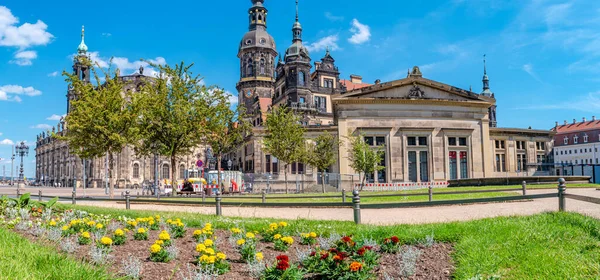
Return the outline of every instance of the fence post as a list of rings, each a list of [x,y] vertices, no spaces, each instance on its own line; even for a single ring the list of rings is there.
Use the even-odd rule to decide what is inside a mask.
[[[356,224],[360,224],[361,223],[360,204],[359,190],[354,190],[353,193],[353,200],[352,198],[354,216],[354,220]]]
[[[266,193],[264,189],[262,192],[262,202],[263,204],[266,203]]]
[[[565,211],[565,199],[564,194],[566,190],[565,178],[561,178],[557,181],[559,182],[558,189],[559,208],[560,213],[561,212]]]
[[[74,191],[72,191],[72,204],[76,204],[76,192]]]
[[[221,201],[221,194],[219,190],[218,189],[215,193],[216,197],[215,196],[216,206],[216,215],[218,216],[222,216]]]
[[[42,190],[39,190],[38,195],[38,201],[42,201]]]
[[[342,202],[345,203],[346,201],[346,193],[344,189],[342,189]]]
[[[522,181],[522,195],[525,196],[526,194],[526,181]]]
[[[129,210],[130,210],[130,192],[128,189],[125,193],[126,205],[126,209]]]
[[[433,191],[432,185],[429,185],[428,188],[428,193],[430,203],[432,201]]]
[[[206,193],[205,190],[207,189],[203,189],[202,192],[202,201],[204,204],[205,201],[205,197]]]

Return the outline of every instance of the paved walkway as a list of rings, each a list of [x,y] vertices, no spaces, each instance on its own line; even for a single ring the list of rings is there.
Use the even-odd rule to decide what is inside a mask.
[[[362,222],[366,224],[382,225],[401,224],[420,224],[444,222],[464,221],[478,219],[502,216],[529,215],[550,211],[556,211],[558,207],[558,198],[547,198],[530,201],[480,204],[388,209],[361,209]],[[240,207],[223,207],[223,216],[287,219],[338,220],[353,221],[353,211],[349,208],[282,208]],[[139,204],[132,204],[131,208],[135,210],[145,210],[172,211],[205,214],[215,214],[215,207],[161,205]],[[600,205],[568,199],[566,203],[567,210],[584,214],[600,219]],[[78,205],[85,205],[118,208],[125,208],[124,204],[112,202],[78,201]],[[569,193],[600,198],[600,191],[593,189],[574,189],[566,191]],[[64,189],[43,189],[44,195],[65,195],[70,194],[70,190]],[[528,194],[555,193],[557,190],[528,190]],[[97,192],[103,194],[103,190],[87,190],[89,196]],[[28,188],[27,191],[37,195],[36,188]],[[0,194],[9,193],[6,188],[0,188]]]

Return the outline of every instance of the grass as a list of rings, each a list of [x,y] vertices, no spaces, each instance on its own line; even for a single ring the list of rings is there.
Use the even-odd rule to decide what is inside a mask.
[[[454,243],[455,249],[453,256],[456,268],[454,279],[470,279],[477,275],[488,277],[496,275],[506,279],[600,279],[600,221],[574,213],[546,213],[537,215],[524,217],[504,217],[465,222],[446,223],[442,224],[381,226],[363,225],[356,225],[352,222],[299,220],[288,221],[293,232],[305,232],[312,229],[320,234],[338,233],[352,235],[357,239],[372,238],[379,240],[394,235],[398,236],[405,243],[418,243],[431,233],[435,235],[436,241]],[[180,217],[191,227],[201,227],[207,222],[211,222],[215,228],[226,229],[236,226],[252,230],[260,230],[276,220],[270,219],[218,217],[216,216],[174,212],[134,211],[84,206],[73,206],[76,208],[98,214],[123,215],[134,217],[140,217],[159,214],[166,218]],[[59,205],[63,208],[71,208],[71,205]]]
[[[0,227],[0,279],[115,279],[102,268],[84,264],[59,253],[53,248],[43,246],[33,243],[13,232]]]

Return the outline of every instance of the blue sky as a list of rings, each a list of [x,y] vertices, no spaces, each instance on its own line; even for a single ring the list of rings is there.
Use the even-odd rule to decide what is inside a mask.
[[[300,0],[300,20],[304,28],[303,39],[310,49],[313,61],[321,58],[329,45],[344,78],[352,74],[361,74],[365,82],[387,81],[405,77],[407,69],[415,65],[420,66],[424,77],[467,89],[471,86],[475,92],[481,92],[482,56],[487,53],[491,90],[496,93],[499,126],[548,129],[557,121],[587,118],[597,114],[600,104],[600,1],[567,0],[559,1],[532,0],[370,1],[355,0],[337,1]],[[205,77],[206,84],[215,84],[233,93],[239,76],[237,56],[239,41],[248,28],[247,10],[251,5],[250,0],[206,1],[127,1],[106,0],[101,2],[72,1],[4,0],[0,5],[0,157],[9,174],[10,142],[28,141],[33,151],[26,160],[26,176],[34,175],[34,137],[47,127],[56,124],[55,118],[66,112],[66,84],[60,74],[64,69],[70,71],[72,55],[79,44],[81,24],[86,26],[86,44],[96,60],[104,64],[112,57],[122,73],[129,74],[138,69],[141,58],[172,64],[182,61],[195,63],[194,71]],[[275,39],[279,51],[283,52],[291,42],[291,28],[294,20],[295,0],[266,0],[265,5],[269,9],[268,30]]]

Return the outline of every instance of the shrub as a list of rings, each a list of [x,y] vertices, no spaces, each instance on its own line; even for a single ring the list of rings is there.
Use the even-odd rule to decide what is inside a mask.
[[[300,243],[304,245],[314,245],[316,242],[317,235],[315,232],[312,232],[308,233],[300,233],[301,241]]]
[[[141,275],[142,263],[139,259],[134,257],[134,256],[129,255],[128,259],[124,259],[122,262],[122,273],[127,277],[131,279],[140,279]]]
[[[236,244],[241,255],[243,260],[247,263],[249,263],[255,261],[257,252],[256,251],[256,243],[257,243],[255,238],[248,238],[244,239],[242,238],[237,240]],[[262,253],[260,256],[262,257]]]
[[[399,252],[400,248],[400,243],[398,237],[394,236],[392,236],[392,237],[384,239],[381,245],[381,250],[382,252],[395,254]]]
[[[263,239],[263,241],[268,242],[272,242],[275,240],[275,236],[278,235],[280,236],[284,234],[285,228],[289,225],[285,222],[280,222],[278,223],[272,223],[270,224],[268,229],[264,229],[261,233],[261,235]]]
[[[116,229],[114,232],[113,237],[113,244],[119,246],[117,245],[121,245],[125,244],[126,238],[125,232],[124,231],[120,229]]]
[[[421,253],[421,251],[415,247],[411,246],[404,250],[403,251],[401,255],[402,261],[402,262],[400,266],[400,271],[403,276],[408,277],[413,275],[416,271],[416,264],[419,257]]]
[[[185,226],[179,218],[178,218],[174,220],[169,219],[168,221],[167,219],[167,225],[168,225],[170,229],[172,234],[173,234],[173,238],[181,238],[184,236],[185,232]]]
[[[138,228],[134,234],[134,240],[148,240],[148,233],[146,229],[144,228]]]
[[[172,243],[170,235],[167,231],[162,231],[159,235],[159,240],[163,242],[164,244],[164,246],[171,246]]]
[[[278,251],[286,252],[293,243],[294,241],[292,237],[291,236],[288,236],[284,237],[276,238],[274,242],[274,249]]]
[[[97,247],[104,249],[108,251],[110,250],[113,244],[113,240],[110,238],[105,236],[96,241],[97,243]]]
[[[168,252],[160,245],[156,243],[150,246],[150,251],[151,255],[150,256],[150,260],[154,262],[166,262],[170,261]]]
[[[286,255],[278,255],[275,262],[272,266],[265,268],[262,274],[261,279],[268,280],[296,280],[303,279],[304,273],[302,269],[297,266],[292,266],[289,261],[289,257]]]
[[[87,245],[91,243],[91,238],[90,233],[86,231],[87,232],[84,232],[80,233],[78,237],[78,241],[79,245]]]

